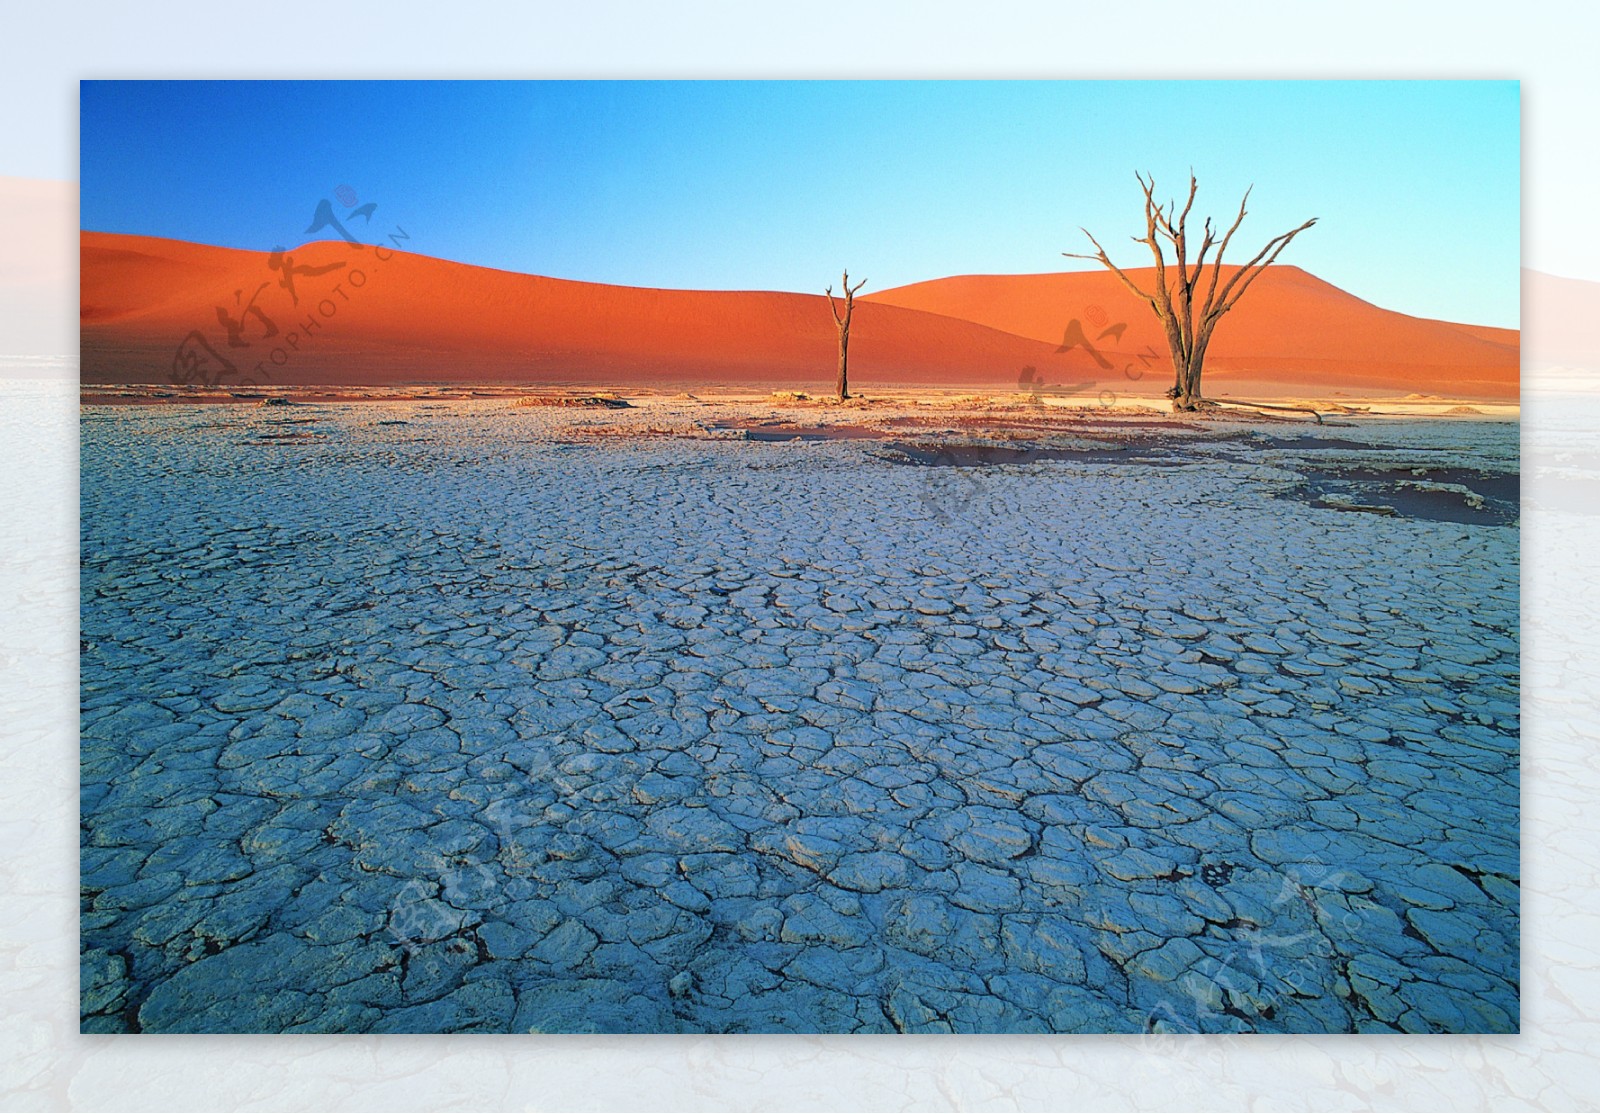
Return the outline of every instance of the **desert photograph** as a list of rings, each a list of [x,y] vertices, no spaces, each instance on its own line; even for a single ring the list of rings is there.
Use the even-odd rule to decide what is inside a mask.
[[[1520,104],[1516,81],[92,81],[81,83],[79,728],[80,1024],[82,1033],[1503,1034],[1520,1030]]]

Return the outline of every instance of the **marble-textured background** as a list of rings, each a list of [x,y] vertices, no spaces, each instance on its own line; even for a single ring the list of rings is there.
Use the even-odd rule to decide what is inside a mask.
[[[851,1038],[579,1037],[121,1038],[77,1035],[76,815],[77,413],[73,362],[37,356],[73,351],[75,233],[70,224],[40,240],[41,257],[0,256],[0,462],[7,497],[0,506],[0,884],[0,1107],[8,1109],[1242,1109],[1580,1109],[1600,1106],[1600,983],[1596,723],[1600,516],[1600,360],[1581,357],[1524,367],[1524,559],[1523,1034],[1505,1038]],[[76,79],[86,76],[392,76],[1331,76],[1519,77],[1524,80],[1527,266],[1600,280],[1594,222],[1580,222],[1600,158],[1591,138],[1600,85],[1587,52],[1596,28],[1572,26],[1572,14],[1475,5],[1358,3],[1282,9],[1246,2],[1200,17],[1183,3],[1124,10],[1001,3],[978,18],[962,5],[884,2],[855,12],[847,34],[812,5],[778,4],[743,11],[705,2],[646,9],[602,2],[577,13],[542,4],[515,15],[358,4],[332,9],[276,7],[266,22],[196,4],[19,15],[1,50],[1,174],[66,181],[75,175]],[[1151,51],[1144,18],[1180,25],[1182,53]],[[1525,348],[1565,325],[1527,304]],[[23,206],[0,200],[9,245]],[[28,309],[18,291],[42,284],[56,293]]]

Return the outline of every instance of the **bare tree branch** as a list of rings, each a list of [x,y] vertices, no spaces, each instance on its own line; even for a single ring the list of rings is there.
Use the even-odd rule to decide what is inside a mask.
[[[1246,206],[1253,187],[1253,183],[1246,191],[1242,199],[1238,215],[1221,242],[1214,259],[1206,296],[1203,306],[1202,315],[1209,318],[1213,309],[1216,286],[1225,254],[1233,236],[1238,229],[1247,214]]]
[[[1136,172],[1136,178],[1145,194],[1146,234],[1140,241],[1148,245],[1154,258],[1155,272],[1153,307],[1165,331],[1169,347],[1173,353],[1176,367],[1181,352],[1183,361],[1187,362],[1187,348],[1180,325],[1173,313],[1171,294],[1168,284],[1165,257],[1156,238],[1159,223],[1164,219],[1161,206],[1154,201],[1155,182],[1152,174],[1148,181]]]
[[[1236,272],[1222,290],[1220,307],[1213,312],[1218,316],[1227,312],[1259,274],[1272,263],[1293,238],[1316,223],[1317,218],[1311,218],[1297,228],[1273,238],[1250,262]],[[1243,284],[1230,300],[1229,295],[1233,288],[1247,272],[1250,272]],[[1271,250],[1271,255],[1261,262]],[[1257,268],[1250,273],[1251,267]]]
[[[1206,217],[1204,227],[1204,236],[1201,248],[1196,258],[1194,269],[1189,285],[1191,290],[1197,285],[1204,268],[1204,259],[1208,249],[1215,244],[1214,234],[1211,223],[1211,217]]]
[[[1097,253],[1093,255],[1063,252],[1064,257],[1091,259],[1101,263],[1115,274],[1131,292],[1156,309],[1156,302],[1153,296],[1140,289],[1123,271],[1110,261],[1104,249],[1091,233],[1085,228],[1080,229],[1097,249]]]

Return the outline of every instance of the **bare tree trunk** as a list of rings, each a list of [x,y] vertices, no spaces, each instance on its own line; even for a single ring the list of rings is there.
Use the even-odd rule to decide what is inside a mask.
[[[838,330],[839,342],[839,356],[836,392],[838,401],[845,401],[850,397],[848,391],[848,348],[854,296],[866,284],[864,279],[851,287],[847,270],[842,273],[842,285],[844,293],[844,310],[841,314],[834,298],[831,285],[825,289],[832,314]]]
[[[1203,400],[1201,393],[1201,376],[1206,349],[1209,343],[1214,321],[1198,339],[1190,357],[1184,389],[1181,393],[1179,402],[1174,408],[1189,411],[1198,409]]]
[[[836,390],[837,398],[841,401],[847,400],[849,396],[848,389],[848,357],[849,329],[847,324],[840,328],[839,337],[839,349],[838,372]]]

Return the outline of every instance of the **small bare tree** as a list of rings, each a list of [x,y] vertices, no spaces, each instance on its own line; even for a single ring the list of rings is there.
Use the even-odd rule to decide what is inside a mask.
[[[866,280],[862,280],[853,286],[849,283],[847,269],[842,273],[842,285],[844,293],[844,311],[841,316],[831,285],[826,288],[832,314],[838,330],[839,342],[839,356],[837,386],[837,397],[841,402],[849,398],[847,368],[849,337],[853,307],[854,296],[865,284]]]
[[[1168,393],[1176,410],[1192,411],[1202,406],[1201,377],[1205,355],[1217,323],[1236,303],[1256,278],[1297,234],[1316,224],[1316,217],[1270,240],[1250,262],[1239,268],[1217,289],[1225,252],[1246,214],[1246,206],[1251,190],[1247,188],[1235,221],[1218,243],[1208,216],[1205,221],[1203,239],[1191,270],[1187,260],[1186,221],[1195,199],[1197,183],[1192,171],[1187,201],[1180,213],[1172,200],[1162,206],[1153,200],[1154,179],[1135,173],[1145,196],[1146,235],[1133,240],[1148,245],[1155,258],[1154,292],[1143,291],[1109,259],[1105,250],[1087,229],[1082,229],[1096,249],[1094,254],[1062,253],[1068,257],[1096,260],[1114,273],[1133,294],[1150,306],[1164,327],[1175,371],[1175,383]],[[1172,243],[1177,278],[1170,282],[1160,237]],[[1205,272],[1206,254],[1214,245],[1216,249],[1203,298],[1197,301],[1195,294]]]

